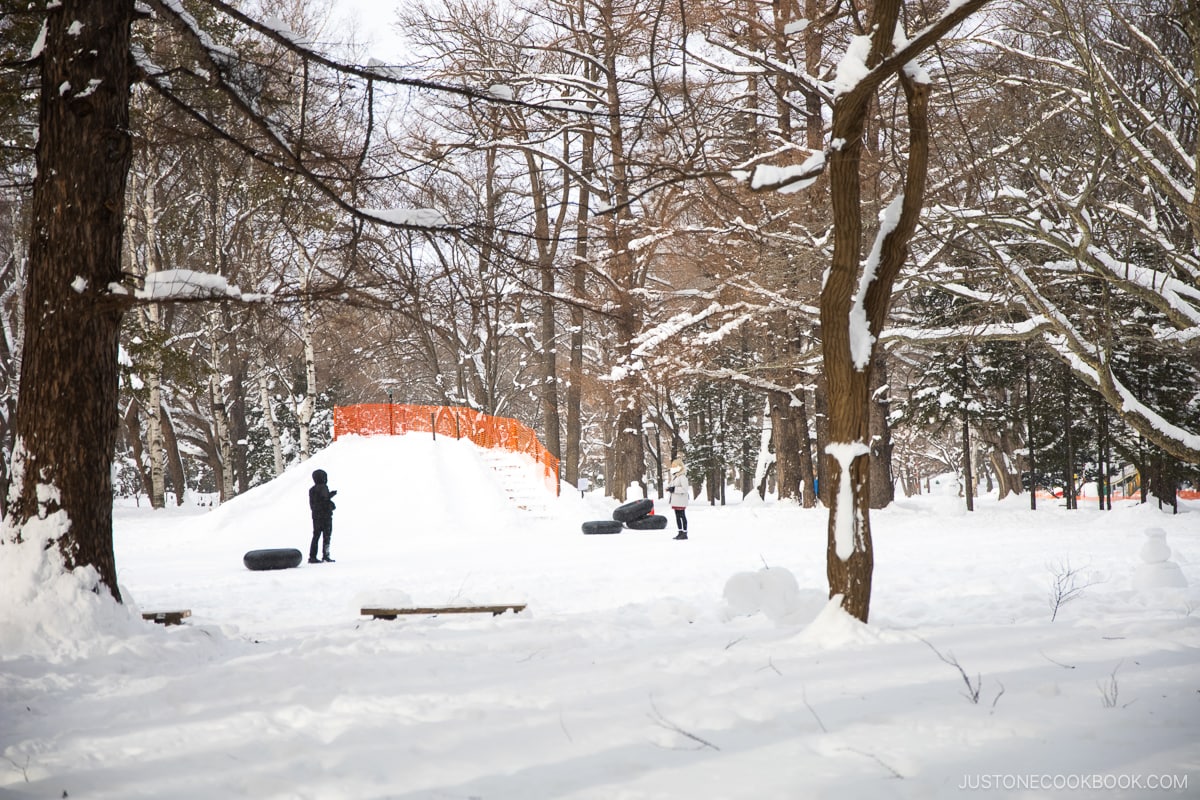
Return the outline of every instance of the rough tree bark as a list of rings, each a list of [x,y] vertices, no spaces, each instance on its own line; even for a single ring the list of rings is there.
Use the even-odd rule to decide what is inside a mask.
[[[768,396],[776,456],[778,492],[779,499],[797,497],[804,508],[814,507],[812,447],[803,388],[798,388],[795,394],[771,391]]]
[[[768,397],[774,442],[778,497],[782,500],[802,496],[802,491],[799,460],[800,444],[796,426],[792,418],[795,411],[791,403],[792,396],[789,392],[770,391]]]
[[[879,349],[872,358],[871,375],[871,400],[869,409],[870,457],[870,495],[869,504],[872,509],[884,509],[895,500],[895,490],[892,463],[893,446],[889,421],[890,393],[888,382],[886,353]]]
[[[105,588],[119,601],[112,542],[112,462],[118,426],[118,337],[124,306],[110,293],[109,286],[120,281],[126,182],[130,164],[129,103],[131,80],[129,42],[135,3],[124,0],[62,0],[47,7],[44,47],[39,57],[42,89],[39,108],[28,281],[25,297],[27,318],[16,424],[12,493],[5,538],[17,541],[43,536],[61,552],[66,568],[93,566]]]

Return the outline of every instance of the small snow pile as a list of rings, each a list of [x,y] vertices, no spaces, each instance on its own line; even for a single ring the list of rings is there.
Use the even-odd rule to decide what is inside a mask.
[[[0,658],[35,657],[55,662],[85,657],[110,639],[145,632],[145,624],[133,610],[116,602],[107,589],[100,584],[98,573],[90,566],[66,571],[58,547],[50,544],[47,528],[62,524],[50,517],[25,526],[22,543],[6,542],[0,547]]]
[[[1147,539],[1140,552],[1143,563],[1139,565],[1134,576],[1134,585],[1136,589],[1141,590],[1164,588],[1185,588],[1189,585],[1179,565],[1171,560],[1171,549],[1166,542],[1166,532],[1162,528],[1152,527],[1145,531]]]
[[[767,567],[755,572],[744,572],[735,574],[728,580],[724,589],[724,597],[726,604],[726,619],[762,613],[773,621],[779,621],[800,610],[801,606],[798,582],[793,574],[787,569],[775,567]]]
[[[868,626],[848,613],[841,607],[842,595],[832,597],[810,625],[799,634],[798,641],[828,649],[833,649],[855,644],[873,644],[881,640],[879,634]]]

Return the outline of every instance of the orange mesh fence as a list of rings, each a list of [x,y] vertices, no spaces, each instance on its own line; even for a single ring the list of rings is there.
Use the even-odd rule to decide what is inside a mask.
[[[409,433],[427,433],[459,439],[468,439],[481,447],[502,449],[527,455],[542,466],[547,487],[557,494],[559,490],[559,459],[547,451],[531,428],[514,419],[492,416],[469,408],[428,405],[385,404],[364,404],[334,408],[334,440],[343,435],[399,435]]]
[[[1113,500],[1141,500],[1140,491],[1136,490],[1131,493],[1127,494],[1115,488],[1111,495]],[[1176,492],[1179,499],[1194,500],[1200,499],[1200,491],[1181,489]],[[1039,489],[1037,493],[1038,498],[1053,499],[1062,499],[1062,492],[1052,493],[1048,491]],[[1093,494],[1078,493],[1075,500],[1098,502],[1099,498]]]

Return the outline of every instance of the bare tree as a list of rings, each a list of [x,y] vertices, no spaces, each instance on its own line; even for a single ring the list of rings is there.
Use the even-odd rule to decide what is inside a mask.
[[[825,158],[806,169],[766,172],[758,169],[751,181],[758,188],[778,188],[811,180],[827,165],[834,225],[832,263],[819,299],[824,372],[829,404],[829,443],[821,457],[828,459],[830,509],[827,554],[827,574],[831,597],[840,596],[847,612],[865,622],[869,616],[873,555],[869,517],[870,367],[890,304],[893,285],[905,261],[923,201],[929,149],[928,106],[930,78],[915,62],[917,58],[987,1],[967,0],[925,26],[910,41],[901,27],[902,0],[878,0],[848,46],[826,101],[832,105],[830,145]],[[906,171],[891,202],[882,213],[872,248],[864,254],[862,151],[870,117],[880,92],[894,80],[903,92],[908,135]],[[822,85],[810,78],[812,90],[822,92]],[[909,20],[919,17],[909,8]]]

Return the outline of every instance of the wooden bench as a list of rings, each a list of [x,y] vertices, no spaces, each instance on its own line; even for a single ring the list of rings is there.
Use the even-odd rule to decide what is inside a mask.
[[[491,613],[494,617],[509,611],[517,613],[526,608],[526,604],[512,604],[510,605],[421,607],[407,608],[361,608],[361,615],[369,615],[375,619],[394,620],[397,616],[408,615],[419,615],[434,616],[447,614]]]
[[[146,612],[142,614],[142,619],[152,621],[158,624],[167,625],[177,625],[182,624],[183,619],[191,616],[191,610],[185,610]]]

